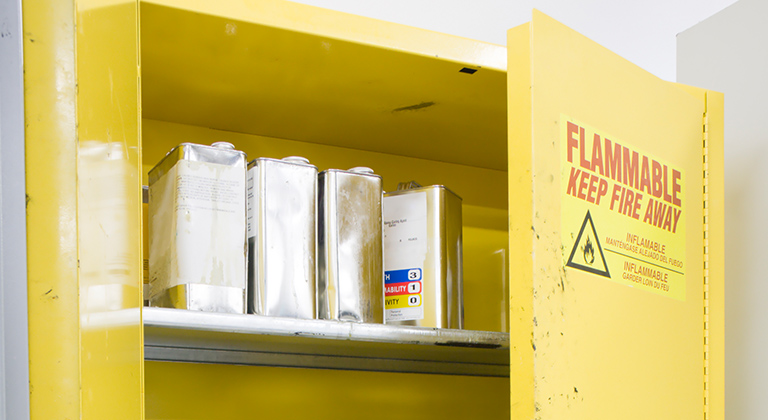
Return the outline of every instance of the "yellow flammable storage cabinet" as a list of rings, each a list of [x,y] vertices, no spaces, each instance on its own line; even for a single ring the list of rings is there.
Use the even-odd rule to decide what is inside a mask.
[[[31,419],[239,419],[243,418],[494,419],[721,419],[723,415],[723,97],[717,93],[661,81],[539,12],[509,33],[507,48],[277,0],[23,0],[26,141],[30,388]],[[305,156],[321,169],[369,166],[384,177],[386,191],[405,181],[447,185],[464,199],[465,331],[398,328],[313,321],[298,325],[286,320],[142,308],[142,187],[149,169],[178,143],[229,141],[253,157]]]

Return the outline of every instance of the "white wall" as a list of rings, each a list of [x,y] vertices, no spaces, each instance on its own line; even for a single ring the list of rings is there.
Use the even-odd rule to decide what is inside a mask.
[[[655,0],[633,1],[611,0],[400,0],[374,1],[349,0],[292,0],[298,2],[432,30],[498,44],[506,45],[506,30],[530,20],[531,10],[536,8],[583,34],[664,80],[675,80],[675,35],[690,27],[736,1],[732,0]]]
[[[742,0],[678,36],[678,80],[683,83],[705,87],[724,92],[725,96],[726,302],[726,419],[759,420],[768,418],[765,402],[768,386],[768,278],[765,267],[768,257],[768,133],[764,126],[768,121],[768,30],[765,22],[768,12],[768,0]]]

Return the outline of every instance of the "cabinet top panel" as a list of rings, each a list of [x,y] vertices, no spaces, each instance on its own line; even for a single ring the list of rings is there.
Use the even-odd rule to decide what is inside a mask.
[[[279,0],[205,2],[201,1],[153,0],[141,2],[142,117],[237,132],[402,155],[502,170],[506,170],[506,47]]]

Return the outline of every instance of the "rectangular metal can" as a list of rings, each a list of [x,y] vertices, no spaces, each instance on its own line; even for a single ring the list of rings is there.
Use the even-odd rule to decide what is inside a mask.
[[[384,224],[385,314],[387,324],[459,329],[463,328],[462,199],[444,186],[436,185],[395,191],[384,194],[383,210]]]
[[[170,151],[149,173],[149,245],[150,305],[155,306],[214,312],[245,313],[246,277],[246,155],[228,143],[216,143],[212,146],[184,143]]]
[[[261,315],[311,319],[316,319],[316,307],[315,284],[316,280],[317,182],[317,168],[301,157],[289,157],[284,159],[257,158],[248,165],[248,220],[247,225],[249,249],[249,264],[248,277],[249,285],[248,312]]]
[[[354,168],[347,171],[331,169],[319,173],[319,205],[318,210],[319,234],[318,271],[318,316],[322,319],[372,323],[383,323],[382,209],[382,179],[368,168]]]
[[[149,306],[149,238],[148,216],[149,212],[148,208],[149,200],[149,186],[142,186],[142,245],[143,267],[143,306]]]

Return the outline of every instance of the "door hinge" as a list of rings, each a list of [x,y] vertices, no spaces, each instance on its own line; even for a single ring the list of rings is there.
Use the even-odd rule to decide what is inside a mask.
[[[708,244],[709,234],[708,214],[709,208],[708,201],[708,180],[709,176],[708,159],[708,117],[706,111],[703,116],[702,155],[702,186],[703,198],[702,202],[703,230],[703,310],[703,379],[703,416],[704,420],[709,420],[709,268],[708,259],[709,251]]]

